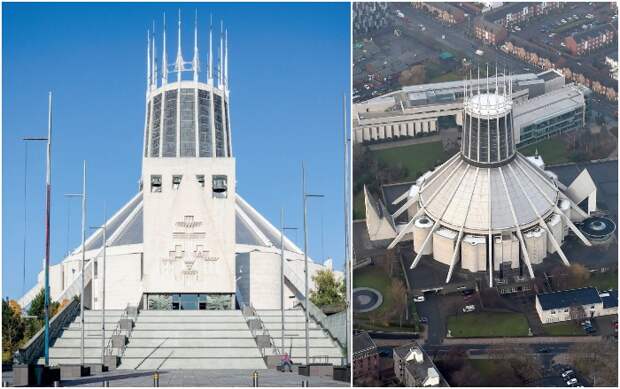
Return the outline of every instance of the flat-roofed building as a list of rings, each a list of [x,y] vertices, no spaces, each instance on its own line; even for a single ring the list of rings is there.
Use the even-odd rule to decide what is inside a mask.
[[[594,287],[580,288],[549,293],[537,294],[536,299],[535,306],[541,322],[545,324],[573,320],[578,320],[602,316],[617,314],[618,295],[616,290],[608,291],[601,293]]]
[[[439,118],[453,118],[456,125],[462,126],[463,88],[463,81],[444,82],[407,86],[399,90],[353,105],[353,138],[356,143],[369,143],[391,139],[396,140],[417,137],[437,133],[440,129]],[[536,74],[532,73],[518,74],[505,77],[513,82],[513,98],[515,121],[515,140],[517,144],[530,143],[554,134],[580,128],[584,126],[589,117],[588,102],[590,90],[582,86],[566,85],[564,76],[555,69]],[[470,80],[473,89],[486,90],[487,82],[486,78]],[[495,91],[495,78],[491,75],[488,85],[490,92]],[[544,104],[546,108],[540,112],[539,104]],[[501,73],[499,79],[504,80]]]

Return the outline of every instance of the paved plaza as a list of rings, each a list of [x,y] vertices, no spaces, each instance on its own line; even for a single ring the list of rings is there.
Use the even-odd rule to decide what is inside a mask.
[[[206,387],[252,387],[252,370],[163,370],[159,371],[160,378],[159,385],[163,387],[191,387],[195,386]],[[102,387],[104,381],[108,381],[110,387],[153,387],[153,371],[118,370],[79,379],[62,381],[62,386],[75,386]],[[301,387],[303,381],[307,380],[310,387],[346,387],[351,386],[346,382],[336,381],[327,377],[309,377],[301,376],[295,373],[284,373],[273,370],[258,370],[259,378],[259,386],[274,387]],[[12,372],[3,372],[3,381],[12,386]]]

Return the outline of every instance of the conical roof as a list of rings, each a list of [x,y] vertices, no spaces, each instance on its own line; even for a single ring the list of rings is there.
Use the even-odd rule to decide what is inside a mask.
[[[432,219],[437,220],[444,226],[459,230],[463,225],[465,232],[483,234],[505,230],[523,229],[538,223],[539,216],[545,218],[552,213],[559,196],[559,191],[555,182],[520,154],[504,165],[492,167],[477,166],[467,163],[459,153],[442,165],[422,183],[420,190],[420,205]]]

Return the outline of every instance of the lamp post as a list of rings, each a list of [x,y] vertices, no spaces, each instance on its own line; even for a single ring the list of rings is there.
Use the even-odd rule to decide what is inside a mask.
[[[305,307],[305,348],[306,366],[309,362],[309,293],[308,289],[309,281],[307,245],[308,236],[307,231],[307,199],[311,197],[325,197],[320,194],[310,194],[306,193],[305,176],[305,168],[303,160],[302,162],[302,184],[303,206],[304,241],[304,263],[305,285],[304,291]]]
[[[102,229],[103,238],[103,250],[102,273],[102,332],[102,346],[101,361],[102,365],[105,364],[105,342],[106,338],[105,329],[105,296],[106,258],[107,236],[107,227],[106,208],[104,204],[104,222],[103,226],[91,227],[91,229]]]
[[[74,194],[64,194],[68,197],[81,197],[82,203],[81,217],[82,233],[82,240],[81,249],[82,253],[81,270],[81,283],[80,304],[81,338],[81,351],[80,358],[82,367],[84,364],[84,343],[85,339],[84,318],[84,282],[85,258],[85,242],[86,220],[86,162],[84,159],[83,167],[82,193]]]
[[[284,297],[284,265],[285,261],[284,254],[284,231],[289,230],[295,230],[298,228],[292,227],[286,227],[284,223],[284,207],[281,210],[281,235],[280,239],[281,257],[281,267],[280,269],[281,287],[281,344],[282,352],[284,352],[284,334],[285,330]]]
[[[44,273],[44,358],[45,366],[49,366],[49,303],[50,299],[49,292],[49,273],[50,251],[50,237],[51,193],[51,147],[52,125],[52,92],[48,92],[48,133],[47,138],[39,137],[31,137],[23,138],[24,141],[47,141],[46,154],[46,200],[45,223],[45,250]]]
[[[352,217],[350,214],[350,198],[351,194],[349,190],[349,144],[350,138],[347,129],[348,120],[347,115],[347,96],[343,93],[343,121],[344,149],[344,205],[345,249],[344,268],[345,272],[344,276],[345,280],[345,305],[346,319],[345,323],[346,337],[347,363],[351,362],[351,346],[350,342],[351,332],[350,328],[351,324],[350,311],[350,280],[351,275],[349,246],[350,248],[350,223]]]

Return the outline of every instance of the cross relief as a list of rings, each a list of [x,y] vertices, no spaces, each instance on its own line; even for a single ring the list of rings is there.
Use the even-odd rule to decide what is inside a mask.
[[[177,263],[183,263],[183,268],[182,273],[187,280],[188,277],[198,279],[198,270],[195,266],[197,262],[213,263],[219,260],[219,257],[209,255],[210,251],[206,249],[206,232],[199,230],[203,223],[200,221],[196,221],[193,215],[186,215],[183,221],[176,222],[173,234],[173,249],[169,251],[167,257],[162,258],[162,262],[164,270],[169,273],[173,273]]]

